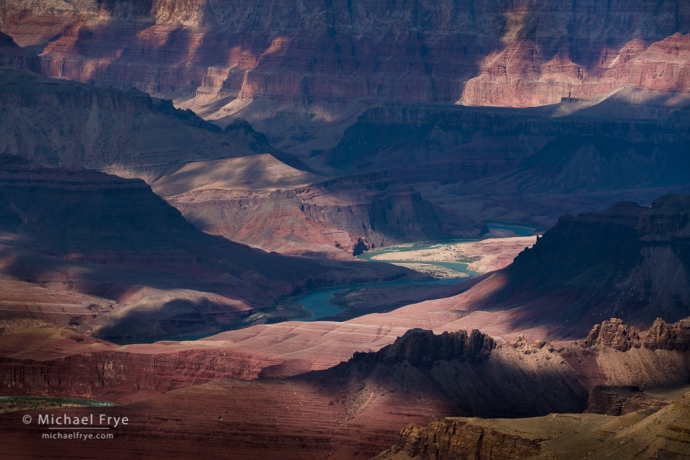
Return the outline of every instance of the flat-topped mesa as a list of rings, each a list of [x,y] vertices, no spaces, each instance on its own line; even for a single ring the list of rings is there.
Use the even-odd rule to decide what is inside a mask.
[[[444,360],[452,360],[467,361],[475,363],[488,359],[492,351],[496,346],[494,339],[476,329],[469,334],[463,330],[455,332],[444,332],[437,336],[431,330],[411,329],[393,343],[374,353],[355,352],[351,361],[358,362],[371,360],[391,364],[398,364],[406,361],[416,367],[430,368],[435,361]]]

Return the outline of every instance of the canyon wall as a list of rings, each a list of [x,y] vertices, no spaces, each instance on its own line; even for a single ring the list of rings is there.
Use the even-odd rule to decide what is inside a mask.
[[[35,72],[41,72],[41,63],[39,57],[28,52],[17,45],[11,37],[0,32],[0,65],[6,65],[21,69],[25,69]]]
[[[152,181],[176,172],[189,163],[268,153],[297,169],[332,176],[382,173],[394,178],[359,184],[367,191],[359,197],[341,187],[347,180],[318,187],[257,191],[248,198],[236,199],[241,194],[192,191],[187,195],[162,193],[202,230],[270,250],[342,258],[368,247],[420,239],[480,235],[486,221],[516,222],[546,229],[562,214],[590,211],[627,199],[645,203],[667,192],[687,192],[688,83],[690,8],[685,1],[545,2],[471,1],[380,4],[363,1],[257,3],[250,5],[232,0],[178,2],[157,0],[148,2],[75,0],[7,1],[0,3],[0,29],[24,48],[39,54],[45,75],[92,84],[81,85],[37,79],[31,91],[25,77],[6,80],[4,105],[5,153],[19,154],[47,165],[77,165]],[[168,98],[228,130],[223,131],[140,91]],[[533,107],[512,111],[467,106]],[[243,123],[231,124],[246,117],[266,138]],[[63,103],[75,110],[66,115],[55,108]],[[372,191],[387,181],[385,192]]]
[[[170,102],[152,98],[147,94],[134,89],[124,91],[50,79],[4,66],[0,71],[0,124],[2,131],[0,153],[16,155],[50,167],[66,166],[110,171],[125,176],[152,179],[192,161],[230,158],[256,154],[249,146],[244,133],[237,130],[224,132],[219,128],[204,121],[192,113],[175,109]]]
[[[434,421],[425,426],[411,425],[402,430],[396,444],[375,458],[375,460],[420,460],[432,458],[442,460],[468,460],[481,459],[504,460],[523,458],[542,459],[571,458],[572,453],[604,459],[622,459],[685,458],[690,450],[686,431],[690,426],[690,391],[682,395],[672,396],[662,402],[666,407],[638,411],[627,416],[615,418],[591,414],[552,414],[545,417],[511,420],[487,420],[456,417],[450,417]]]
[[[661,91],[686,91],[690,86],[688,66],[690,6],[682,0],[657,1],[645,0],[602,2],[594,1],[458,1],[382,4],[365,0],[322,2],[245,3],[234,0],[212,0],[180,2],[158,0],[145,2],[77,0],[5,1],[0,4],[0,28],[21,45],[41,54],[43,70],[50,76],[127,89],[131,87],[169,97],[207,117],[219,119],[243,116],[258,123],[260,130],[270,132],[274,142],[286,147],[309,141],[315,129],[338,122],[345,123],[364,108],[383,100],[431,103],[525,107],[559,102],[563,98],[579,98],[606,94],[626,84]]]
[[[223,129],[204,121],[190,111],[175,109],[169,101],[157,99],[134,89],[126,91],[46,78],[8,66],[0,69],[0,153],[16,155],[49,167],[90,168],[125,177],[141,178],[152,184],[154,190],[183,212],[191,222],[203,231],[267,250],[291,254],[325,255],[332,258],[351,258],[353,252],[392,243],[440,238],[445,235],[434,209],[413,187],[393,184],[391,174],[332,179],[317,174],[296,157],[273,148],[264,135],[255,131],[247,122],[239,120]],[[460,232],[475,235],[481,232],[482,224],[465,220],[456,224]]]
[[[614,424],[616,418],[593,414],[577,414],[587,407],[589,390],[599,385],[628,385],[632,382],[649,389],[687,382],[690,366],[687,352],[649,349],[644,345],[622,352],[601,342],[588,346],[573,343],[557,346],[541,340],[529,344],[523,339],[498,345],[484,333],[459,331],[436,335],[424,330],[412,330],[377,352],[360,353],[333,368],[283,379],[261,378],[249,381],[222,379],[204,383],[208,379],[229,375],[249,379],[258,362],[223,348],[195,347],[193,343],[177,344],[166,342],[86,353],[77,353],[64,358],[27,360],[31,351],[15,343],[14,357],[0,359],[0,378],[11,394],[64,394],[107,398],[127,403],[111,408],[100,409],[109,415],[128,416],[132,426],[121,428],[111,450],[116,456],[124,452],[135,452],[142,457],[186,458],[191,439],[206,439],[204,443],[194,445],[194,452],[233,458],[302,458],[325,457],[345,459],[370,458],[394,443],[400,428],[412,423],[425,424],[437,418],[462,415],[474,418],[471,424],[428,439],[422,431],[415,444],[420,447],[432,440],[440,444],[470,428],[470,435],[455,444],[470,445],[484,432],[482,445],[490,452],[501,444],[519,454],[531,452],[535,444],[521,442],[522,434],[476,429],[476,423],[495,423],[489,417],[508,417],[499,423],[517,423],[526,430],[523,417],[545,416],[554,428],[534,437],[544,440],[561,433],[557,412],[567,412],[566,420],[603,418]],[[16,412],[0,415],[1,432],[14,440],[5,447],[12,453],[21,450],[39,455],[52,445],[48,440],[30,447],[27,443],[44,427],[19,425]],[[104,444],[84,443],[62,447],[60,453],[68,457],[76,447],[89,456]],[[90,409],[63,408],[44,412],[76,416]],[[400,450],[415,443],[414,436],[403,436]],[[0,346],[5,351],[12,336],[0,336]],[[83,345],[93,350],[105,347],[87,339]],[[679,325],[663,325],[674,330]],[[133,382],[131,375],[141,376]]]
[[[15,305],[3,313],[2,320],[49,320],[60,325],[78,327],[112,339],[156,337],[186,333],[214,332],[257,310],[275,309],[278,299],[320,287],[348,284],[372,279],[389,280],[419,276],[405,269],[386,264],[366,264],[284,257],[203,233],[186,221],[178,211],[152,192],[149,186],[140,179],[126,179],[94,171],[62,168],[46,168],[15,156],[0,156],[0,231],[4,232],[0,245],[0,268],[9,288],[4,299]],[[73,305],[63,310],[47,310],[22,298],[22,282],[54,292],[74,292],[73,296],[63,296],[66,304]],[[284,316],[306,314],[295,309],[278,314]]]
[[[309,161],[325,164],[342,173],[385,171],[393,176],[396,182],[412,186],[434,205],[445,233],[452,234],[452,222],[482,221],[519,222],[542,228],[551,227],[563,213],[576,214],[601,209],[620,201],[635,201],[646,204],[666,192],[688,193],[688,167],[690,96],[676,98],[663,93],[640,90],[626,90],[600,101],[565,101],[553,106],[524,109],[447,107],[413,105],[378,107],[367,110],[346,130],[337,146],[316,152]]]
[[[669,321],[677,321],[690,315],[690,259],[687,246],[687,215],[690,205],[688,195],[667,195],[654,201],[650,207],[641,207],[634,203],[620,203],[602,212],[562,217],[556,225],[539,238],[534,246],[523,251],[504,271],[508,278],[506,285],[492,296],[488,303],[518,305],[526,317],[515,316],[514,325],[532,323],[536,320],[557,325],[570,335],[596,322],[596,317],[619,317],[635,325],[650,327],[657,316]]]
[[[322,178],[311,185],[275,190],[246,190],[252,185],[238,186],[225,190],[220,187],[195,189],[182,194],[166,197],[190,222],[203,231],[264,249],[289,254],[325,255],[332,258],[344,258],[347,254],[356,255],[368,249],[409,241],[441,239],[445,235],[433,206],[411,187],[394,184],[395,178],[388,174],[369,174],[326,180]],[[456,226],[467,235],[478,235],[484,224],[468,221],[456,221]],[[176,182],[174,176],[162,179],[167,184]],[[160,193],[166,189],[154,183],[153,188]]]

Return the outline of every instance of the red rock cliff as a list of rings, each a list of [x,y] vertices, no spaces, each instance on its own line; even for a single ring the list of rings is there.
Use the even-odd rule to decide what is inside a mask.
[[[266,99],[276,104],[310,106],[306,113],[292,110],[285,114],[304,126],[327,123],[343,115],[335,105],[366,98],[366,105],[377,99],[523,107],[558,102],[563,97],[579,98],[608,93],[625,84],[657,90],[687,92],[690,82],[690,32],[690,3],[681,0],[553,1],[472,0],[386,4],[364,0],[257,2],[246,3],[235,0],[147,1],[118,0],[109,2],[52,0],[24,1],[3,2],[0,6],[1,28],[21,45],[41,52],[44,71],[50,76],[127,88],[131,87],[184,100],[197,98],[187,104],[207,113],[231,114],[254,99]],[[234,98],[245,102],[219,111]]]

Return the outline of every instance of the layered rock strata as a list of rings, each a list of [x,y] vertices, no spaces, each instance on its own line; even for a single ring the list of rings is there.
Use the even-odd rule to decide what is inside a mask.
[[[559,102],[563,98],[580,98],[609,93],[625,84],[656,90],[688,91],[688,29],[690,10],[682,0],[659,3],[648,0],[603,4],[596,1],[520,2],[466,1],[454,4],[381,5],[364,1],[327,3],[261,2],[249,6],[237,1],[150,2],[142,3],[124,0],[109,3],[44,0],[5,2],[0,9],[1,28],[21,45],[40,52],[44,70],[50,76],[124,88],[134,87],[150,93],[175,97],[186,105],[215,118],[243,116],[262,120],[260,130],[274,132],[274,140],[288,146],[311,140],[309,132],[334,123],[347,123],[361,110],[379,101],[395,99],[410,102],[480,105],[529,106]],[[332,133],[325,129],[322,142],[332,142]]]
[[[401,432],[397,443],[375,458],[379,460],[446,459],[511,459],[520,458],[549,459],[565,459],[577,456],[591,456],[604,459],[617,459],[686,458],[690,452],[690,440],[687,435],[688,421],[690,415],[689,392],[680,398],[668,400],[668,407],[638,411],[622,417],[607,417],[603,415],[583,414],[554,414],[534,419],[500,420],[489,420],[462,418],[447,418],[433,422],[423,427],[411,424]]]
[[[438,335],[418,330],[409,332],[377,352],[360,354],[332,368],[284,379],[261,378],[252,382],[224,379],[185,388],[179,388],[232,372],[231,355],[221,348],[213,350],[207,345],[193,350],[195,343],[128,346],[127,354],[120,351],[89,353],[90,364],[76,367],[101,373],[99,377],[81,374],[71,380],[60,377],[56,359],[27,364],[18,359],[28,351],[17,346],[15,359],[2,359],[3,384],[17,390],[27,390],[43,382],[127,402],[125,393],[116,394],[115,388],[131,389],[124,379],[110,388],[110,383],[132,373],[136,365],[152,359],[154,373],[143,379],[140,393],[129,394],[132,400],[149,395],[153,384],[167,393],[105,410],[109,416],[128,416],[132,425],[118,431],[117,441],[106,446],[114,457],[131,451],[144,458],[164,455],[168,458],[183,458],[194,443],[194,453],[240,458],[299,458],[328,456],[342,459],[370,458],[394,443],[401,425],[418,424],[403,431],[398,451],[446,455],[449,449],[479,448],[481,452],[508,455],[527,455],[547,450],[549,441],[577,430],[582,420],[602,420],[603,415],[579,414],[562,417],[551,412],[582,412],[588,405],[588,390],[606,383],[635,382],[646,387],[665,387],[687,380],[690,370],[687,353],[662,350],[652,351],[643,347],[622,352],[603,344],[584,349],[576,343],[558,347],[543,341],[528,343],[524,339],[499,345],[483,333],[462,331]],[[38,455],[53,446],[50,441],[29,447],[28,443],[42,427],[17,425],[17,413],[0,415],[3,436],[14,439],[6,444],[9,455],[24,450]],[[437,418],[460,414],[485,417],[433,423],[434,434],[419,426]],[[553,429],[542,432],[540,419],[492,420],[486,417],[539,416]],[[94,443],[78,446],[83,455],[94,455],[105,447]],[[77,416],[89,410],[68,408],[50,412]],[[17,385],[22,368],[32,369],[33,378]],[[596,441],[586,429],[577,441],[584,446]],[[108,358],[105,369],[92,364],[99,354]],[[673,406],[678,416],[669,422],[682,427],[683,412]],[[52,453],[68,457],[76,446],[68,446]],[[237,370],[243,365],[236,354],[235,375],[244,378]],[[188,348],[186,353],[175,352],[181,346]],[[276,368],[265,368],[265,375]]]
[[[323,254],[335,258],[343,258],[347,253],[356,255],[368,249],[408,241],[440,239],[445,235],[433,206],[411,187],[395,185],[392,177],[385,173],[326,180],[322,178],[304,186],[273,190],[251,190],[254,186],[238,184],[197,188],[178,195],[166,197],[167,201],[181,211],[186,218],[201,230],[247,244],[288,254]],[[465,232],[478,234],[482,226],[473,222],[465,222]],[[174,174],[161,180],[166,184],[178,183]],[[154,190],[163,193],[170,188],[153,183]]]
[[[16,286],[31,282],[35,291],[75,293],[64,298],[84,299],[58,313],[34,303],[18,294],[11,295],[14,307],[2,313],[9,320],[37,319],[64,326],[70,325],[113,339],[160,337],[182,333],[212,333],[257,310],[275,309],[276,299],[323,286],[363,281],[373,274],[373,279],[396,279],[407,276],[419,277],[413,272],[392,265],[349,263],[290,258],[268,253],[200,232],[140,180],[122,178],[92,171],[45,168],[14,156],[0,156],[0,228],[2,232],[0,265],[3,275]]]
[[[618,416],[624,415],[642,410],[658,410],[668,405],[668,401],[662,398],[654,397],[650,397],[637,386],[610,386],[600,385],[591,390],[589,395],[587,413],[591,413]]]
[[[411,185],[436,207],[445,233],[453,234],[452,221],[492,221],[522,223],[544,228],[551,227],[562,213],[576,214],[598,210],[620,201],[648,202],[668,192],[687,193],[687,160],[690,95],[679,96],[626,89],[602,101],[566,102],[553,106],[521,110],[490,108],[403,106],[378,107],[368,110],[346,131],[336,147],[320,151],[309,160],[313,165],[326,163],[340,172],[387,170],[400,183]]]
[[[3,131],[0,144],[0,153],[16,155],[50,167],[60,166],[96,169],[128,177],[138,177],[151,180],[171,172],[192,161],[230,158],[256,154],[248,145],[245,130],[229,130],[224,132],[216,126],[205,122],[191,112],[175,109],[169,101],[152,98],[147,94],[134,89],[125,91],[51,79],[4,66],[0,71],[0,125]]]
[[[413,187],[393,184],[389,174],[333,179],[316,174],[294,156],[273,149],[265,137],[240,119],[223,130],[202,120],[192,113],[175,109],[169,101],[157,99],[133,89],[124,91],[44,78],[34,74],[7,67],[0,70],[0,125],[6,135],[0,136],[0,153],[16,155],[47,166],[95,169],[128,178],[143,178],[201,230],[270,251],[303,255],[326,255],[332,258],[349,259],[356,248],[360,252],[372,246],[412,240],[440,238],[444,235],[435,210]],[[473,221],[456,224],[470,234],[479,234],[482,226]]]
[[[649,208],[630,203],[621,203],[603,212],[561,217],[557,225],[544,234],[533,247],[522,252],[504,271],[508,284],[492,296],[489,302],[507,306],[521,304],[515,311],[516,324],[534,324],[536,319],[543,324],[553,314],[552,324],[564,329],[582,334],[601,316],[619,316],[635,325],[649,327],[658,316],[662,315],[668,321],[677,321],[688,316],[689,297],[688,258],[685,235],[687,231],[685,217],[690,206],[687,195],[670,195],[657,199]],[[622,340],[620,347],[627,347],[634,336],[624,337],[625,331],[615,329],[608,331],[597,331],[600,337],[615,341]],[[655,329],[654,335],[668,337],[670,347],[677,337],[686,337],[684,331],[664,331]],[[551,310],[548,304],[559,305]]]

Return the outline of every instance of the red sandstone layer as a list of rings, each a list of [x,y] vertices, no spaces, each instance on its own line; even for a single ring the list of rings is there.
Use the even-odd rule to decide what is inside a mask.
[[[43,455],[50,449],[57,458],[68,457],[79,449],[82,454],[115,458],[131,452],[143,458],[183,458],[191,454],[221,455],[227,458],[369,458],[394,443],[399,428],[410,423],[426,423],[438,417],[462,414],[489,417],[545,414],[553,411],[576,412],[586,408],[588,391],[600,384],[615,385],[669,386],[687,381],[690,371],[687,352],[665,349],[653,351],[649,345],[663,345],[663,333],[622,352],[606,344],[636,335],[635,331],[614,322],[604,324],[590,335],[590,342],[558,348],[540,340],[530,345],[523,339],[493,348],[493,341],[477,332],[448,334],[434,337],[423,331],[412,331],[394,345],[374,354],[358,354],[351,360],[327,371],[311,373],[283,380],[261,379],[249,382],[221,380],[174,391],[123,406],[96,410],[109,416],[128,417],[132,424],[115,429],[116,441],[100,443],[71,444],[48,441],[35,443],[44,427],[20,425],[20,412],[0,415],[3,436],[7,436],[6,451],[12,455]],[[177,379],[171,374],[138,375],[134,381],[141,382],[142,392],[133,397],[143,397],[150,381],[168,382],[168,390],[200,382],[214,371],[213,361],[204,361],[197,355],[156,357],[159,368],[174,369],[173,363],[187,364],[176,369]],[[119,387],[125,389],[140,361],[130,360],[128,370],[117,360],[107,361],[100,377],[72,373],[74,382],[103,388],[120,377]],[[49,394],[65,383],[54,360],[31,364],[15,362],[14,378],[28,384],[59,379]],[[94,409],[66,409],[46,411],[55,415],[85,416]],[[11,374],[11,361],[4,358],[2,365],[4,379]],[[686,325],[658,325],[657,329],[686,330]],[[24,376],[30,368],[36,377],[29,379]],[[84,363],[74,369],[88,369],[91,365]],[[685,335],[682,342],[687,346],[690,335]],[[215,375],[220,376],[224,368],[217,367]],[[153,349],[164,344],[141,346]],[[99,352],[89,355],[97,361]],[[48,368],[39,372],[40,365]]]
[[[38,2],[16,1],[0,10],[2,29],[20,44],[41,51],[44,71],[51,76],[125,88],[133,87],[174,98],[210,118],[242,116],[261,123],[260,130],[273,132],[273,140],[287,146],[314,141],[311,150],[332,146],[342,130],[321,130],[319,141],[306,134],[335,123],[348,125],[361,110],[381,100],[433,103],[455,103],[525,107],[559,102],[563,98],[579,98],[607,94],[627,84],[654,90],[687,92],[690,85],[688,70],[688,3],[678,0],[661,3],[647,0],[607,3],[594,1],[519,2],[467,1],[451,5],[425,4],[385,6],[365,0],[327,4],[308,2],[302,6],[289,1],[278,5],[263,1],[248,6],[238,2],[187,2],[160,1],[144,4],[125,0],[106,4],[93,1],[81,2],[78,7],[66,2],[45,0]]]

